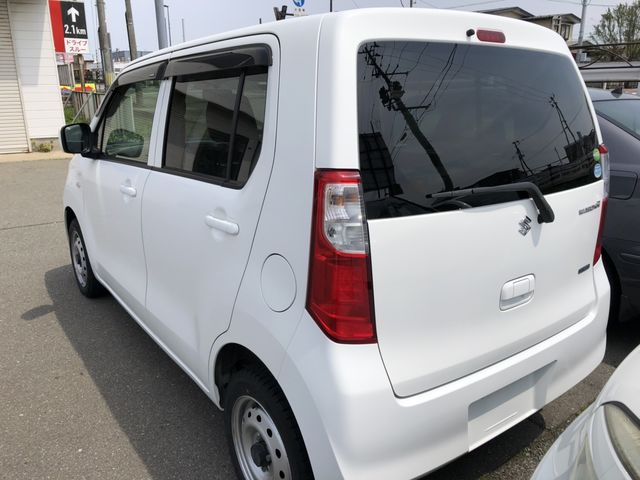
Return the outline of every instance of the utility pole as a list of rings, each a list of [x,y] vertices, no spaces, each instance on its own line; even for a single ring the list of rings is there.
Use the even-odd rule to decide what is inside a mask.
[[[330,12],[333,12],[333,0],[330,0]]]
[[[74,56],[74,61],[77,61],[77,63],[79,74],[81,90],[81,92],[85,93],[86,92],[85,81],[85,65],[84,56],[81,54]],[[74,81],[74,85],[75,87],[75,83]]]
[[[185,33],[185,25],[184,18],[181,19],[182,33],[182,41],[183,43],[186,42]]]
[[[135,60],[138,56],[136,39],[133,19],[131,5],[131,0],[125,0],[125,17],[127,28],[128,38],[129,42],[130,56],[131,61]]]
[[[387,88],[381,88],[380,92],[380,96],[384,106],[390,110],[398,111],[402,114],[407,126],[411,131],[418,142],[422,147],[443,181],[444,191],[450,191],[454,188],[452,180],[449,174],[435,149],[421,130],[416,120],[410,111],[410,108],[405,105],[402,99],[404,92],[400,83],[391,79],[395,75],[401,75],[406,73],[399,73],[395,70],[391,72],[384,71],[375,58],[380,56],[372,47],[366,47],[362,52],[366,57],[366,63],[374,69],[373,75],[377,78],[381,78],[385,83]]]
[[[163,0],[155,0],[156,25],[157,29],[158,39],[158,43],[159,49],[162,49],[168,47],[167,35],[164,15]]]
[[[107,88],[112,84],[114,75],[110,44],[107,31],[104,4],[104,0],[97,0],[96,2],[99,26],[98,33],[100,48],[103,64],[104,81]]]
[[[164,8],[168,9],[167,10],[167,22],[169,38],[169,44],[171,47],[172,43],[171,26],[170,20],[170,16],[169,5],[164,4]]]
[[[584,38],[584,34],[586,19],[587,12],[588,0],[582,0],[582,14],[580,28],[579,32],[578,45],[582,46]]]
[[[414,0],[409,0],[410,4],[410,8],[413,8]]]

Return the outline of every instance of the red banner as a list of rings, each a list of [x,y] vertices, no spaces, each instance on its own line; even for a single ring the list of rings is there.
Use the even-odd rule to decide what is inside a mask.
[[[65,48],[63,24],[60,1],[56,0],[49,0],[49,6],[55,52],[61,53],[65,53]]]

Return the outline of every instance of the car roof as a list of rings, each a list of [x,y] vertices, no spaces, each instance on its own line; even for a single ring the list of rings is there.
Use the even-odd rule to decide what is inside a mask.
[[[618,100],[640,100],[638,96],[622,93],[615,93],[611,90],[607,90],[595,88],[588,88],[589,95],[592,101]]]
[[[262,34],[279,34],[302,24],[306,35],[317,36],[322,23],[339,25],[339,28],[350,28],[352,20],[360,18],[371,22],[377,19],[400,19],[407,21],[412,18],[437,18],[440,22],[448,25],[450,22],[473,25],[486,24],[488,29],[499,29],[503,27],[511,30],[510,37],[513,41],[513,46],[544,50],[558,53],[566,51],[566,45],[559,35],[551,30],[532,23],[523,22],[515,19],[474,12],[424,8],[410,10],[397,7],[387,7],[383,8],[365,8],[348,10],[332,13],[317,14],[279,21],[273,21],[207,36],[152,52],[129,63],[123,71],[127,71],[153,58],[197,46],[215,43],[215,42]],[[296,29],[298,35],[300,30]]]

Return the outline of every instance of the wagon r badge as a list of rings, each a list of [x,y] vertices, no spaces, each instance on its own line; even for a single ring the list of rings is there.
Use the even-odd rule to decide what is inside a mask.
[[[531,224],[530,226],[531,221],[532,221],[530,217],[526,216],[519,224],[521,228],[519,229],[519,233],[524,236],[528,234],[531,229]]]
[[[579,210],[579,215],[582,215],[592,211],[595,210],[600,207],[601,203],[602,202],[598,201],[597,202],[591,205],[586,207]]]

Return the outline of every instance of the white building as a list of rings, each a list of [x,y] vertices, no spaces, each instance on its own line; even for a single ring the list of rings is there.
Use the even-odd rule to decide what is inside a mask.
[[[64,116],[60,92],[48,4],[47,0],[0,0],[0,153],[21,152],[31,151],[32,144],[42,143],[51,139],[57,138],[60,127],[64,124]]]

